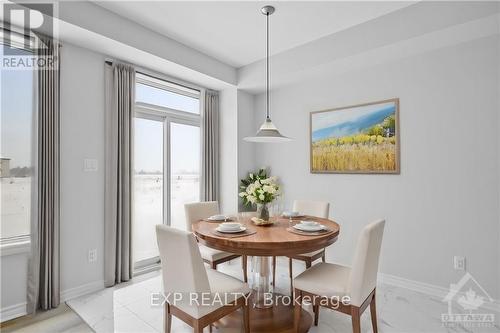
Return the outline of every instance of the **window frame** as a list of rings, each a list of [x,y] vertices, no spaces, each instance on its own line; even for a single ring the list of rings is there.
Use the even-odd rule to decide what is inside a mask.
[[[30,206],[29,229],[28,234],[17,235],[9,237],[0,237],[0,257],[5,256],[31,252],[31,241],[34,231],[36,212],[38,205],[37,187],[38,185],[38,126],[38,92],[37,88],[38,80],[37,70],[32,70],[33,77],[32,86],[33,91],[32,110],[32,141],[31,154],[33,171],[30,198],[31,199]],[[30,53],[35,55],[33,48],[25,48],[21,42],[11,40],[13,47]],[[11,30],[12,33],[29,40],[29,45],[32,46],[35,41],[35,36],[27,36]],[[2,33],[0,36],[0,47],[8,46],[4,36],[5,30],[2,25]]]
[[[169,114],[175,115],[182,119],[187,118],[195,119],[201,117],[202,105],[202,96],[205,90],[197,87],[190,87],[184,83],[178,83],[174,80],[170,80],[165,78],[158,78],[152,75],[140,72],[136,72],[136,85],[141,84],[176,94],[181,95],[199,100],[199,113],[194,113],[160,105],[143,102],[135,102],[136,107],[138,105],[155,113],[162,114],[165,112]]]
[[[172,80],[162,79],[146,74],[138,72],[136,76],[136,83],[148,85],[160,89],[198,99],[199,101],[199,113],[197,114],[173,108],[142,102],[135,102],[134,111],[134,117],[139,118],[162,122],[163,124],[163,189],[162,218],[163,224],[170,226],[171,218],[171,124],[174,123],[193,126],[201,128],[201,114],[203,106],[203,99],[204,89],[200,89],[196,87],[190,87],[185,84],[178,84]],[[150,271],[152,266],[158,266],[160,260],[158,255],[157,257],[146,259],[139,261],[134,261],[134,274],[137,274]]]

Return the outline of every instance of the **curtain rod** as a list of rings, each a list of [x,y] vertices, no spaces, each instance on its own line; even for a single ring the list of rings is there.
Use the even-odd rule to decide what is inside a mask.
[[[201,89],[198,88],[194,88],[190,86],[176,82],[173,82],[164,78],[159,77],[136,69],[136,72],[142,75],[148,76],[148,77],[159,80],[163,81],[183,87],[187,89],[194,90],[200,92],[201,92]],[[105,63],[109,65],[113,65],[113,61],[107,60],[105,60]]]

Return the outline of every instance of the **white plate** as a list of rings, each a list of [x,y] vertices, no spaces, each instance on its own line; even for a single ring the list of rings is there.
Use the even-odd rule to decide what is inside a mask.
[[[218,226],[215,230],[222,233],[235,233],[244,232],[246,229],[246,227],[243,227],[243,226],[238,229],[232,230],[234,229],[222,229],[219,227]]]
[[[294,228],[301,231],[311,232],[320,231],[324,229],[326,227],[320,224],[318,225],[309,226],[301,224],[297,224],[292,227]]]
[[[307,227],[313,227],[321,225],[319,222],[307,220],[301,220],[303,221],[299,221],[299,225],[300,224]]]
[[[224,221],[229,218],[227,216],[219,215],[213,215],[215,216],[208,217],[207,220],[216,221]]]
[[[293,217],[291,218],[295,217],[304,216],[298,212],[292,212],[286,211],[288,212],[283,212],[282,216],[285,217]]]

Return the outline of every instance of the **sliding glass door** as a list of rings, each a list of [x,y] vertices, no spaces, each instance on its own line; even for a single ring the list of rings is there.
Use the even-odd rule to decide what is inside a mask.
[[[185,229],[185,223],[184,204],[188,202],[194,202],[199,201],[200,189],[200,127],[187,124],[171,122],[170,127],[170,200],[171,204],[170,208],[171,214],[170,225],[180,229]]]
[[[158,256],[158,250],[156,244],[155,225],[163,223],[164,209],[163,205],[164,189],[164,158],[163,154],[164,148],[164,125],[163,121],[154,120],[136,117],[134,124],[135,128],[134,143],[134,175],[133,198],[133,219],[132,228],[133,242],[132,247],[134,260],[139,264],[143,266],[148,264]]]
[[[200,136],[199,91],[139,75],[136,90],[136,116],[134,124],[134,176],[132,238],[133,256],[136,270],[140,270],[159,261],[155,230],[155,225],[163,224],[185,230],[184,204],[188,202],[199,201],[200,187]]]

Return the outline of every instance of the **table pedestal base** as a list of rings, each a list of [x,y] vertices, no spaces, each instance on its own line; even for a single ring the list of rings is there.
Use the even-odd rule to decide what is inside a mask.
[[[294,312],[293,305],[288,305],[276,304],[269,308],[264,309],[254,308],[250,302],[250,331],[253,333],[276,333],[280,332],[285,333],[294,333]],[[231,314],[223,318],[215,324],[217,327],[221,327],[224,331],[237,332],[243,329],[243,315],[242,311],[236,311]],[[308,312],[302,309],[299,327],[299,333],[307,333],[312,324],[312,317]]]
[[[263,256],[253,256],[251,262],[251,279],[249,282],[250,286],[253,290],[252,301],[254,307],[262,309],[269,308],[272,306],[272,302],[266,302],[266,296],[271,300],[273,299],[273,287],[271,284],[272,278],[271,257]]]

